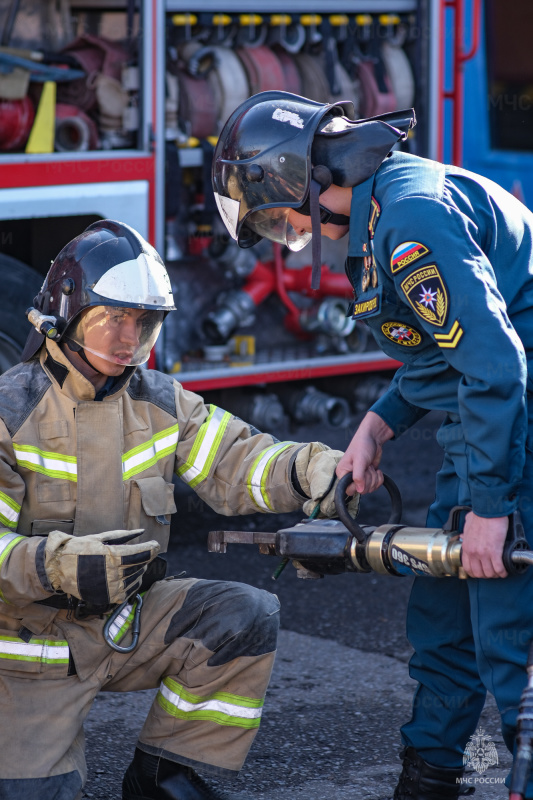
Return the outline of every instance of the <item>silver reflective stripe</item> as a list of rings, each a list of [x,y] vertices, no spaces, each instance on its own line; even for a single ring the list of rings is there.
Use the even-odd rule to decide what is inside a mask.
[[[7,660],[33,662],[37,662],[49,664],[69,664],[69,648],[67,642],[61,640],[53,641],[51,640],[34,638],[28,643],[17,637],[0,636],[0,659]]]
[[[259,727],[264,700],[235,695],[225,692],[216,692],[210,696],[204,697],[194,695],[170,677],[166,677],[161,684],[157,697],[157,701],[162,708],[174,717],[188,721],[208,721],[222,725],[239,727],[250,729]]]
[[[178,442],[179,432],[179,425],[177,424],[156,434],[148,441],[134,448],[123,455],[122,459],[123,479],[127,480],[136,474],[143,471],[154,464],[159,460],[168,455],[174,454]]]
[[[2,491],[0,491],[0,524],[3,524],[11,528],[16,528],[20,514],[21,507],[15,501]]]
[[[76,483],[77,479],[77,470],[76,457],[63,455],[58,455],[54,453],[43,451],[36,447],[28,445],[19,445],[14,443],[13,446],[18,466],[52,477],[70,480]]]
[[[207,477],[215,457],[231,415],[216,406],[211,406],[211,410],[205,422],[201,425],[186,463],[177,470],[177,475],[192,487],[194,487]]]
[[[266,488],[266,481],[274,459],[283,451],[295,444],[294,442],[281,442],[273,445],[261,452],[254,462],[250,471],[247,484],[249,492],[254,502],[258,506],[266,511],[274,511]]]

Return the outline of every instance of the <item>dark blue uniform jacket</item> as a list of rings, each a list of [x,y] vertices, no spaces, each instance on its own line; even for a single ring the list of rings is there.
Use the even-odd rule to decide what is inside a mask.
[[[491,181],[458,168],[395,152],[369,180],[353,189],[347,270],[356,294],[352,313],[367,323],[382,350],[404,364],[395,375],[389,390],[372,408],[398,435],[431,409],[448,413],[438,438],[468,489],[473,510],[482,517],[503,516],[517,508],[528,437],[527,392],[533,390],[533,215],[522,203]]]

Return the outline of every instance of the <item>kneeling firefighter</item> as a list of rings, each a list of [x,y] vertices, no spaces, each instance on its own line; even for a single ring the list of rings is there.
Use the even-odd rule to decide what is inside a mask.
[[[159,689],[140,735],[135,754],[123,780],[123,800],[204,800],[223,797],[197,774],[198,769],[216,776],[233,776],[240,770],[258,727],[275,651],[280,604],[274,595],[244,584],[190,579],[165,579],[160,554],[168,547],[171,514],[176,510],[172,482],[174,472],[220,514],[309,510],[320,500],[325,516],[334,510],[331,488],[340,454],[319,443],[279,442],[183,388],[169,376],[137,367],[146,361],[166,315],[175,308],[169,278],[160,256],[136,231],[116,221],[96,221],[59,253],[28,316],[33,323],[21,364],[0,377],[0,793],[1,799],[79,800],[86,778],[82,724],[98,692]]]
[[[356,121],[351,103],[323,104],[283,92],[266,92],[253,96],[235,110],[220,135],[214,157],[213,185],[220,213],[231,236],[244,248],[265,237],[297,250],[313,237],[313,288],[320,280],[320,233],[336,240],[349,233],[346,273],[355,293],[349,314],[368,325],[381,349],[402,364],[387,391],[364,417],[336,472],[354,476],[350,491],[373,492],[384,480],[379,465],[384,444],[410,427],[431,409],[447,415],[437,437],[445,457],[437,479],[436,499],[427,516],[428,528],[443,528],[453,506],[468,507],[462,532],[462,565],[469,579],[415,577],[408,610],[407,633],[415,653],[410,663],[411,676],[418,681],[411,719],[401,728],[403,768],[394,795],[395,800],[443,800],[472,792],[462,767],[489,688],[500,709],[503,737],[511,754],[514,750],[520,695],[526,681],[527,646],[533,635],[533,572],[508,576],[501,557],[511,514],[519,508],[530,547],[533,543],[533,524],[530,511],[533,500],[533,410],[531,402],[533,335],[533,215],[525,206],[492,181],[461,169],[392,149],[406,137],[415,120],[413,109]],[[526,798],[533,798],[533,780],[529,782]]]

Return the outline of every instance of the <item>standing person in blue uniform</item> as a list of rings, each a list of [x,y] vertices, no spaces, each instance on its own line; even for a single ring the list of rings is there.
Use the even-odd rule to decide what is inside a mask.
[[[299,250],[313,235],[313,287],[320,279],[320,235],[335,239],[350,234],[346,272],[355,292],[350,314],[367,323],[382,350],[402,363],[387,392],[366,414],[337,469],[337,474],[353,473],[352,491],[373,492],[384,480],[379,465],[384,444],[402,433],[432,409],[446,413],[437,438],[445,454],[426,524],[440,528],[454,505],[469,505],[463,528],[463,564],[469,580],[415,578],[408,613],[408,635],[414,651],[409,674],[418,681],[411,719],[402,727],[403,769],[394,793],[395,800],[445,800],[469,791],[462,782],[464,749],[478,722],[488,689],[496,696],[505,742],[513,752],[520,693],[526,681],[525,667],[528,644],[533,635],[533,573],[508,577],[501,558],[510,514],[520,508],[529,542],[533,545],[533,527],[529,513],[533,496],[533,450],[528,432],[533,429],[533,407],[528,407],[528,390],[532,389],[533,315],[533,216],[525,206],[493,182],[461,169],[391,150],[414,123],[413,111],[354,121],[351,103],[322,104],[278,91],[258,94],[239,107],[226,123],[215,152],[213,180],[218,207],[231,235],[245,248],[265,237]],[[533,799],[533,781],[526,796]]]

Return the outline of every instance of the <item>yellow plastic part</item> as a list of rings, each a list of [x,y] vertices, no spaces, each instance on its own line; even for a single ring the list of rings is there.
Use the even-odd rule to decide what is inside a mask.
[[[170,371],[172,373],[176,373],[180,372],[182,368],[182,363],[179,361],[175,361]]]
[[[214,147],[217,145],[218,141],[218,136],[211,135],[211,136],[206,137],[207,140],[209,144],[210,144]]]
[[[221,25],[224,26],[231,24],[232,20],[230,16],[226,14],[215,14],[212,19],[212,24],[219,26]]]
[[[241,26],[248,26],[259,25],[263,22],[263,18],[257,14],[240,14],[239,21]]]
[[[355,16],[355,20],[356,24],[360,26],[364,26],[372,24],[372,19],[371,15],[367,14],[359,14]]]
[[[392,25],[398,25],[400,22],[400,16],[393,14],[381,14],[379,17],[380,24],[385,26]]]
[[[198,138],[194,137],[189,137],[186,142],[178,142],[178,147],[186,148],[190,148],[197,147],[200,145],[200,141]]]
[[[349,21],[348,15],[342,14],[334,14],[329,17],[329,21],[332,26],[338,27],[348,25]]]
[[[292,17],[287,14],[272,14],[270,18],[270,24],[273,26],[281,26],[286,25],[284,26],[290,25],[292,21]]]
[[[51,153],[54,149],[55,127],[56,87],[56,83],[51,81],[46,81],[43,85],[42,91],[31,132],[28,139],[25,150],[26,153]]]
[[[196,14],[186,13],[180,14],[174,14],[171,19],[172,19],[172,23],[176,26],[189,26],[196,25],[198,21]]]
[[[322,21],[321,15],[317,14],[305,14],[300,17],[300,21],[302,25],[307,26],[319,25]]]
[[[256,350],[256,343],[255,336],[251,335],[237,335],[231,338],[234,349],[234,354],[243,357],[251,357],[255,356]]]

